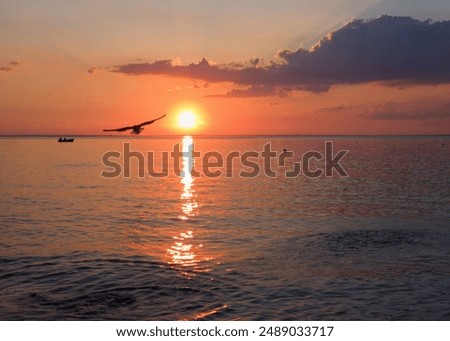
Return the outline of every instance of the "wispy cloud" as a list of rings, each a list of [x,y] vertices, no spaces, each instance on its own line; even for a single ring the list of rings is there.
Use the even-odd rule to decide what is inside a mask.
[[[17,61],[9,61],[7,65],[3,66],[0,66],[0,71],[9,72],[18,67],[21,63]]]
[[[314,92],[327,92],[331,86],[342,84],[354,84],[372,82],[382,82],[400,84],[404,86],[411,84],[435,84],[450,83],[450,21],[438,22],[416,20],[409,17],[392,17],[387,15],[371,20],[355,20],[325,37],[311,50],[300,48],[294,51],[286,49],[278,52],[276,61],[272,60],[264,64],[260,58],[255,58],[245,63],[230,63],[226,65],[216,65],[203,58],[200,62],[187,65],[179,65],[169,60],[162,60],[151,63],[137,63],[115,66],[110,71],[131,75],[161,75],[202,80],[210,83],[219,82],[228,82],[242,86],[218,97],[286,96],[290,91],[298,90]]]
[[[355,108],[354,106],[350,106],[341,104],[340,105],[336,105],[327,107],[323,107],[314,109],[315,112],[322,112],[326,113],[330,112],[333,113],[342,111],[346,111],[351,110]]]
[[[450,102],[420,101],[411,101],[403,103],[393,102],[388,102],[374,107],[368,110],[362,115],[364,118],[376,120],[389,120],[393,121],[404,120],[430,120],[447,118],[450,119]]]

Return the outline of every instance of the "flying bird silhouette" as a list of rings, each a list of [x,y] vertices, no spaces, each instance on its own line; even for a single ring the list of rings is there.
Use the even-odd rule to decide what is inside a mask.
[[[166,116],[166,114],[162,116],[152,120],[141,123],[136,125],[130,126],[114,129],[104,129],[103,131],[107,132],[114,131],[121,132],[129,130],[131,130],[131,134],[139,134],[144,130],[143,126],[151,124],[158,120],[159,120]]]

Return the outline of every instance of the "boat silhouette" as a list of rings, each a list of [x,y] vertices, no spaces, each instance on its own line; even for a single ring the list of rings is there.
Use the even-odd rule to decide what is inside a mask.
[[[65,138],[60,137],[58,140],[58,142],[74,142],[74,138],[67,138],[63,137]]]

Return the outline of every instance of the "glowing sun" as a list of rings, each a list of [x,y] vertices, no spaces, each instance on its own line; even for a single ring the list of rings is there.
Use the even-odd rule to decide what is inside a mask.
[[[196,115],[190,110],[184,110],[179,113],[178,118],[178,125],[180,128],[187,129],[191,129],[195,127],[196,127],[197,123]]]

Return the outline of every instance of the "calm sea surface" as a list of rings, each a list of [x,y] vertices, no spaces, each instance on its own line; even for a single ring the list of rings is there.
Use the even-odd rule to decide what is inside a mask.
[[[264,137],[258,138],[103,139],[97,138],[79,138],[73,143],[57,143],[56,139],[36,138],[22,139],[18,138],[0,139],[0,320],[104,320],[191,320],[195,319],[244,320],[450,320],[450,137],[368,138],[313,138]],[[161,168],[161,151],[171,151],[177,142],[184,151],[193,142],[197,152],[219,151],[224,157],[231,151],[261,151],[268,141],[278,153],[284,148],[295,154],[281,166],[275,158],[271,164],[278,174],[273,178],[261,174],[253,178],[240,178],[238,172],[249,169],[235,160],[229,177],[189,176],[192,158],[183,156],[181,166],[186,175],[173,174],[175,166],[169,163],[169,177],[138,177],[136,157],[132,164],[130,177],[104,178],[99,174],[112,169],[102,165],[102,155],[108,151],[123,152],[124,142],[129,142],[132,151],[154,152],[156,170]],[[324,152],[326,139],[334,142],[334,153],[342,149],[350,151],[341,162],[350,177],[285,177],[284,172],[308,150]],[[201,159],[195,159],[195,169],[202,167]],[[310,164],[314,168],[323,166],[323,161]]]

